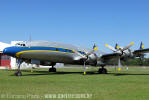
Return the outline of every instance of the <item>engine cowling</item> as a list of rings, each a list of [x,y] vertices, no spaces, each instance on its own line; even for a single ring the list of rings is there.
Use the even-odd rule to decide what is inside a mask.
[[[97,64],[97,55],[94,53],[93,53],[89,55],[87,61],[89,64],[89,65],[96,66]]]

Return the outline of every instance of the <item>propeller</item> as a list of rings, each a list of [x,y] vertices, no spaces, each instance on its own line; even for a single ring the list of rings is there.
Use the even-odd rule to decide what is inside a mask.
[[[91,50],[91,51],[84,54],[79,53],[81,52],[75,51],[75,53],[82,57],[84,64],[84,73],[82,74],[86,75],[86,61],[88,60],[88,56],[94,53],[94,51],[97,51],[98,49],[98,48],[94,43],[93,50]]]
[[[115,48],[107,44],[104,46],[106,47],[113,51],[113,52],[120,53],[121,53],[126,50],[128,50],[133,44],[134,46],[134,42],[131,42],[129,45],[122,48],[118,46],[120,45],[116,44]],[[121,51],[122,52],[120,52],[120,51]]]
[[[129,49],[133,44],[134,46],[134,42],[131,42],[129,45],[122,48],[121,46],[120,48],[118,44],[116,44],[115,48],[107,44],[104,46],[108,48],[114,52],[118,54],[118,71],[120,71],[122,66],[121,65],[121,55],[122,57],[125,50],[129,50]]]

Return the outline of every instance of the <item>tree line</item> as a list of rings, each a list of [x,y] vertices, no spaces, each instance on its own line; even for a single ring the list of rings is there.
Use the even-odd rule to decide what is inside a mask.
[[[131,59],[124,61],[122,61],[122,65],[127,66],[149,66],[149,58],[139,59],[141,58],[133,58],[135,59]]]

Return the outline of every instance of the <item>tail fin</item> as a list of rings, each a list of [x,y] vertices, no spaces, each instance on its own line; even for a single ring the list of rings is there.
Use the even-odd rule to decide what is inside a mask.
[[[142,41],[140,45],[140,50],[144,49],[144,45]]]

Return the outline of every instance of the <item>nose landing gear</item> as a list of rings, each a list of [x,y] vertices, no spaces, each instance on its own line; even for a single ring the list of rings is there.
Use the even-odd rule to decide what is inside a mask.
[[[21,65],[23,61],[22,59],[18,59],[17,61],[18,67],[17,72],[15,72],[15,75],[18,76],[22,76],[22,74],[20,68]]]

